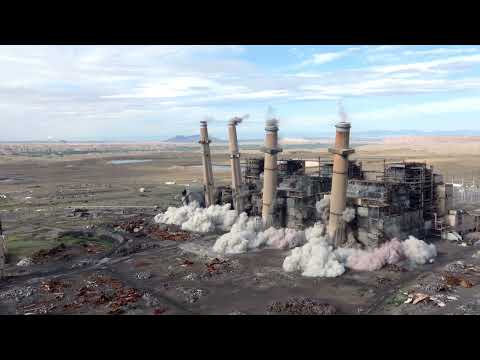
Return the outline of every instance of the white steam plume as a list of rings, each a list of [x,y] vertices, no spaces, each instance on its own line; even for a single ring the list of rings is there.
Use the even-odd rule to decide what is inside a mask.
[[[344,106],[342,101],[341,99],[338,103],[338,111],[340,118],[342,122],[349,122],[348,116],[344,108]]]

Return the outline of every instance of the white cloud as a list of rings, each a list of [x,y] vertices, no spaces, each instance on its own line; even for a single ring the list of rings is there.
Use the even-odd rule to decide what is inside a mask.
[[[386,65],[364,66],[365,56],[373,52],[385,55],[398,50],[390,48],[353,47],[333,52],[320,52],[316,49],[299,48],[299,53],[310,54],[306,64],[324,64],[348,56],[354,68],[346,69],[329,67],[329,71],[321,71],[322,67],[301,69],[296,65],[283,68],[259,66],[247,56],[252,49],[239,46],[0,46],[0,99],[2,134],[1,139],[45,137],[91,136],[98,134],[154,133],[159,131],[196,131],[199,119],[209,115],[222,120],[234,115],[230,109],[248,109],[252,113],[257,112],[260,124],[264,119],[264,111],[267,105],[278,103],[285,104],[301,101],[332,101],[340,98],[476,91],[480,86],[480,79],[467,71],[458,73],[458,69],[466,70],[480,62],[480,55],[464,47],[464,56],[448,56],[443,47],[435,50],[440,59],[425,61],[405,61],[403,56]],[[292,127],[308,123],[299,118],[285,124]],[[176,125],[167,129],[160,124],[165,121]],[[285,73],[294,70],[298,73]],[[454,72],[456,77],[448,76]]]
[[[443,101],[432,101],[419,104],[406,104],[398,105],[378,110],[359,112],[352,112],[351,116],[354,121],[381,121],[386,123],[387,125],[389,121],[395,121],[401,119],[426,116],[431,115],[451,114],[460,113],[476,112],[480,111],[480,97],[468,97],[464,98],[456,98]]]
[[[480,62],[480,54],[474,54],[476,55],[461,56],[449,57],[449,58],[420,62],[410,63],[394,65],[378,66],[370,68],[371,71],[384,74],[388,74],[398,72],[429,72],[446,73],[456,68],[472,66]]]
[[[401,55],[412,56],[418,56],[441,55],[451,55],[480,52],[478,48],[432,48],[434,49],[418,50],[411,50],[403,51]]]
[[[360,47],[355,47],[351,48],[348,48],[342,51],[332,52],[317,53],[312,55],[310,59],[308,59],[300,64],[299,66],[302,67],[313,65],[318,65],[328,63],[344,57],[352,53],[361,49]]]

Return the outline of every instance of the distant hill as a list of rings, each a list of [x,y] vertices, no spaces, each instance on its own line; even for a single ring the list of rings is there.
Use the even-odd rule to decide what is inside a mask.
[[[200,135],[194,135],[188,136],[178,135],[169,139],[165,141],[171,143],[197,143],[200,139]],[[227,141],[223,140],[214,137],[210,137],[211,141],[214,142],[218,143],[222,142],[223,143]]]

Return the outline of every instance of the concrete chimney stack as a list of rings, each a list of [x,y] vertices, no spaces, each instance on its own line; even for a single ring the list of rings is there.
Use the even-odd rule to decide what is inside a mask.
[[[243,204],[241,196],[241,192],[242,182],[241,175],[240,156],[238,143],[237,136],[236,127],[243,119],[236,117],[229,121],[228,127],[229,145],[230,156],[232,177],[232,185],[234,206],[238,213],[241,213],[243,210]]]
[[[206,207],[214,205],[214,187],[212,166],[210,149],[209,145],[211,141],[208,136],[207,121],[200,121],[200,139],[199,143],[202,145],[203,155],[202,153],[203,169],[204,180],[205,194],[205,201]]]
[[[330,202],[330,214],[328,228],[328,234],[335,247],[341,246],[346,240],[346,235],[345,222],[342,217],[342,215],[346,207],[346,198],[349,165],[348,156],[355,151],[349,148],[350,130],[351,124],[343,121],[336,124],[335,148],[330,148],[328,151],[334,155],[333,170],[332,184]]]
[[[272,225],[273,215],[273,206],[275,201],[277,186],[277,154],[283,150],[278,147],[278,121],[274,119],[271,119],[266,121],[265,146],[261,148],[261,151],[265,153],[264,168],[263,196],[262,217],[264,223],[267,227]]]

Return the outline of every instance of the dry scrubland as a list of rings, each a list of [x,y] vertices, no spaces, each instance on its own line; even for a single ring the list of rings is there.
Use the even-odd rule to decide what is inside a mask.
[[[276,301],[285,301],[292,296],[312,296],[335,305],[340,313],[479,313],[480,307],[471,297],[476,288],[455,290],[457,295],[465,296],[462,304],[453,302],[442,309],[432,305],[401,305],[402,290],[415,285],[420,278],[429,279],[449,262],[460,259],[471,262],[474,249],[443,242],[438,244],[440,254],[435,264],[410,272],[403,272],[398,269],[386,269],[371,273],[350,273],[335,279],[309,279],[296,274],[286,274],[281,269],[281,262],[287,253],[270,250],[234,257],[226,260],[210,259],[207,263],[181,251],[176,240],[152,240],[141,233],[128,235],[132,241],[121,245],[99,233],[138,217],[148,222],[157,213],[170,205],[178,204],[180,193],[188,183],[191,188],[200,188],[202,179],[200,148],[182,145],[163,147],[158,144],[84,145],[79,152],[65,146],[60,150],[50,144],[40,146],[26,153],[16,154],[0,145],[0,213],[7,236],[10,253],[7,282],[0,285],[0,313],[115,313],[119,312],[152,314],[191,313],[264,313],[268,309],[281,307]],[[474,175],[480,177],[480,143],[473,141],[412,142],[406,141],[357,145],[355,157],[376,168],[383,165],[383,159],[426,161],[450,176],[470,178]],[[285,145],[281,158],[326,159],[328,144],[290,144]],[[62,243],[67,246],[54,254],[41,255],[43,263],[27,268],[13,266],[22,256],[30,256],[39,250],[58,247]],[[85,281],[93,281],[103,286],[116,285],[90,302],[90,289],[83,288]],[[213,163],[219,165],[228,165],[227,147],[223,145],[212,147]],[[229,167],[216,167],[214,171],[216,184],[230,182]],[[255,144],[241,148],[243,157],[261,156]],[[114,165],[109,161],[128,159],[152,160],[148,162]],[[214,241],[211,234],[201,241]],[[30,288],[37,289],[35,295],[29,295]],[[48,305],[38,306],[40,299]],[[480,280],[475,274],[474,283]],[[118,286],[119,280],[126,288]]]

